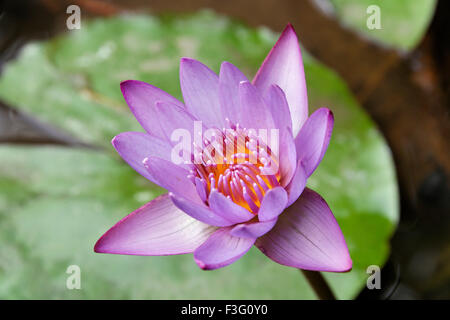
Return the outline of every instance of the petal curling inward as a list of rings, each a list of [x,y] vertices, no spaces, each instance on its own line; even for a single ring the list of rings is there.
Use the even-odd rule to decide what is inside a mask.
[[[302,161],[307,177],[311,175],[317,167],[323,158],[328,147],[332,132],[334,120],[333,114],[328,108],[320,108],[313,113],[308,119],[295,139],[295,143],[297,152],[297,159]]]
[[[286,187],[290,182],[295,174],[297,158],[297,152],[294,137],[293,139],[292,132],[287,128],[286,128],[280,132],[281,138],[280,136],[279,159],[279,163],[281,177],[280,182],[283,187]]]
[[[210,194],[209,199],[209,204],[210,208],[214,211],[214,213],[220,216],[234,224],[244,222],[254,218],[254,215],[246,209],[229,199],[215,189],[213,189]]]
[[[180,81],[181,89],[187,110],[198,119],[203,121],[205,126],[210,127],[216,127],[221,128],[225,126],[225,117],[222,115],[219,96],[219,79],[217,75],[205,65],[200,62],[193,59],[186,58],[182,58],[180,62]]]
[[[264,93],[271,85],[276,84],[284,91],[288,102],[292,119],[292,130],[295,137],[306,120],[308,116],[308,103],[305,76],[300,48],[296,34],[290,23],[284,30],[277,42],[265,59],[253,80],[254,85]]]
[[[260,207],[258,213],[258,219],[261,221],[266,221],[273,220],[281,214],[286,207],[288,198],[286,191],[281,187],[277,187],[269,190],[266,194],[263,199]]]
[[[171,199],[175,206],[184,212],[188,215],[195,219],[210,225],[218,227],[227,227],[233,225],[234,223],[229,221],[222,217],[217,215],[208,207],[202,203],[197,203],[189,200],[181,196],[178,196],[172,193],[169,193]]]
[[[248,222],[236,225],[230,232],[230,234],[237,237],[248,238],[257,238],[264,235],[272,229],[275,225],[277,221],[277,218],[271,220],[262,222],[260,221],[256,221]]]
[[[94,251],[98,253],[122,254],[135,255],[168,255],[192,253],[199,246],[217,229],[192,218],[174,206],[167,193],[151,201],[142,207],[136,210],[121,220],[104,234],[95,244]]]
[[[160,121],[157,110],[155,108],[155,103],[158,101],[163,101],[174,104],[183,108],[184,108],[183,103],[162,90],[154,86],[144,82],[135,80],[128,80],[121,82],[120,86],[124,99],[137,120],[147,132],[161,139],[165,139],[165,135],[159,130],[160,126]]]
[[[194,260],[201,269],[210,270],[221,268],[226,266],[234,262],[240,258],[253,246],[255,239],[234,237],[230,233],[231,228],[221,228],[216,231],[199,247],[194,251]]]
[[[188,179],[189,171],[169,161],[156,157],[150,156],[144,160],[144,165],[147,171],[150,173],[151,181],[163,188],[178,195],[181,195],[186,198],[197,203],[201,203],[202,202],[197,192],[195,185]]]
[[[307,177],[301,161],[298,161],[296,169],[293,177],[291,181],[286,188],[286,190],[288,193],[288,200],[287,207],[289,206],[296,201],[303,191],[305,189],[307,181]]]
[[[345,272],[351,270],[352,263],[344,237],[340,228],[330,209],[323,198],[315,192],[306,188],[299,199],[281,215],[279,217],[277,223],[273,229],[257,240],[256,245],[264,254],[279,264],[307,270],[335,272]]]
[[[142,132],[123,132],[116,136],[112,140],[112,145],[123,159],[135,170],[147,179],[152,180],[149,172],[144,167],[143,161],[147,156],[153,155],[165,159],[170,159],[171,155],[171,146],[163,140]]]

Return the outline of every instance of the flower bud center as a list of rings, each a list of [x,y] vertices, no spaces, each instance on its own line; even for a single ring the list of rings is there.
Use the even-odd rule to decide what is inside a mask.
[[[201,199],[207,204],[210,193],[215,190],[223,194],[229,199],[253,213],[257,214],[263,198],[267,191],[280,185],[279,181],[280,177],[277,159],[268,146],[255,131],[244,128],[237,125],[230,125],[230,129],[217,130],[211,139],[204,139],[203,146],[194,145],[194,164],[189,177],[194,184]]]

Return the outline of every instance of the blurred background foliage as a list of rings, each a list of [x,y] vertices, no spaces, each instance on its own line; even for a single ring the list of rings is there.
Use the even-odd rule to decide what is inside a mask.
[[[94,299],[210,299],[311,299],[315,296],[298,270],[277,265],[254,249],[232,266],[212,272],[200,271],[190,255],[167,257],[146,257],[103,255],[93,253],[94,242],[118,220],[164,191],[139,176],[120,159],[110,144],[111,138],[122,131],[142,131],[123,100],[118,82],[128,79],[137,79],[151,83],[180,98],[178,71],[179,57],[188,56],[200,60],[217,72],[223,59],[232,62],[251,78],[279,35],[266,28],[250,28],[236,21],[209,11],[193,14],[161,15],[129,14],[108,18],[84,20],[81,30],[66,32],[52,39],[29,44],[23,48],[19,56],[4,67],[0,79],[0,99],[81,142],[86,147],[0,144],[0,298],[53,299],[57,298]],[[324,274],[339,298],[354,298],[365,285],[367,277],[365,270],[370,265],[383,265],[389,255],[389,241],[399,220],[399,201],[394,167],[389,148],[374,124],[360,107],[343,81],[332,71],[304,52],[304,60],[311,110],[325,105],[334,111],[336,122],[331,143],[324,160],[309,182],[309,186],[322,194],[334,212],[346,238],[355,267],[347,274]],[[403,49],[411,48],[419,41],[431,17],[435,1],[417,1],[417,6],[411,6],[411,1],[373,1],[382,7],[384,29],[371,35],[379,41]],[[330,2],[339,18],[351,27],[367,33],[365,22],[365,1],[334,0]],[[82,273],[82,290],[67,290],[65,269],[72,264],[80,265]]]
[[[334,11],[339,19],[346,25],[372,39],[387,45],[406,50],[412,49],[421,39],[424,34],[433,15],[436,5],[436,1],[432,0],[398,0],[394,1],[378,0],[362,0],[358,1],[352,0],[331,0]],[[380,10],[381,24],[381,29],[367,29],[368,8],[374,5],[378,6]]]

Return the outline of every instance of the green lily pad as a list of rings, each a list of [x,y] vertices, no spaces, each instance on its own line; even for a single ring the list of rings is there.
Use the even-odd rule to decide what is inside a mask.
[[[382,43],[401,49],[410,50],[420,41],[428,26],[432,18],[436,5],[436,0],[394,0],[330,0],[334,6],[336,15],[342,22],[369,37]],[[367,26],[367,21],[374,11],[367,12],[367,8],[374,5],[378,6],[380,14],[380,29],[369,29]]]
[[[100,235],[122,217],[163,192],[137,174],[119,159],[109,142],[112,137],[122,131],[141,130],[123,101],[119,88],[119,81],[127,79],[137,79],[149,82],[180,98],[177,64],[181,56],[189,56],[199,59],[218,71],[221,61],[229,60],[251,77],[278,37],[267,29],[251,29],[208,12],[203,12],[192,16],[168,16],[161,18],[139,15],[96,20],[83,24],[83,28],[49,41],[28,45],[17,60],[6,67],[0,82],[0,98],[86,142],[105,147],[101,151],[59,147],[0,146],[0,236],[2,243],[0,250],[0,298],[25,298],[42,299],[65,298],[90,299],[124,298],[175,299],[312,299],[314,294],[298,270],[281,266],[268,259],[256,249],[252,249],[246,256],[227,268],[209,272],[202,271],[194,263],[191,255],[164,257],[147,257],[93,254],[93,245]],[[383,265],[389,253],[388,243],[398,219],[398,197],[392,159],[386,144],[372,122],[356,103],[344,83],[331,71],[309,57],[304,57],[310,103],[314,107],[326,106],[334,110],[336,123],[329,149],[322,163],[309,181],[309,186],[320,192],[332,208],[345,235],[355,267],[346,274],[325,274],[339,298],[353,298],[365,284],[367,277],[365,270],[370,265]],[[81,290],[66,289],[67,267],[74,264],[82,268]]]

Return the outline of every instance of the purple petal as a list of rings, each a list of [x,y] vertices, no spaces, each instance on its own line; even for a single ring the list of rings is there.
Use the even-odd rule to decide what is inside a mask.
[[[308,106],[306,86],[303,65],[300,48],[296,34],[291,24],[289,24],[282,33],[279,39],[266,58],[255,77],[252,83],[264,93],[273,84],[277,84],[285,93],[289,105],[292,122],[293,135],[296,136],[308,116]]]
[[[291,117],[288,103],[285,94],[282,90],[278,85],[270,85],[264,96],[267,105],[269,109],[272,116],[275,127],[280,129],[285,128],[289,128],[290,131],[292,131],[292,121]]]
[[[182,58],[180,64],[180,80],[181,88],[186,107],[190,113],[204,122],[205,126],[210,127],[216,127],[221,128],[225,126],[225,118],[222,114],[221,111],[219,95],[219,78],[213,71],[199,61],[187,58]]]
[[[170,196],[175,206],[186,213],[188,215],[195,219],[205,223],[209,225],[220,227],[225,227],[235,224],[217,215],[208,207],[205,204],[201,203],[194,202],[181,196],[178,196],[170,192]]]
[[[215,190],[210,192],[209,201],[209,205],[216,215],[220,216],[229,221],[233,224],[240,223],[247,221],[255,217],[255,215],[250,212],[246,209],[229,199],[219,192]]]
[[[130,166],[147,179],[152,180],[150,175],[143,165],[143,160],[150,155],[159,157],[165,159],[170,159],[171,151],[171,146],[162,140],[146,133],[138,132],[125,132],[115,136],[112,140],[112,144],[119,154]]]
[[[241,108],[241,123],[239,123],[242,127],[254,129],[269,129],[274,128],[273,120],[270,111],[265,104],[265,102],[259,92],[250,82],[246,81],[242,81],[239,85],[239,93]]]
[[[147,83],[135,80],[122,81],[120,85],[122,93],[126,102],[138,121],[145,130],[156,137],[163,139],[165,138],[164,134],[160,130],[160,120],[158,116],[158,112],[155,108],[156,101],[163,101],[174,104],[180,107],[184,107],[181,102],[162,90]]]
[[[207,225],[190,217],[180,210],[175,207],[167,194],[159,197],[151,201],[142,207],[136,210],[121,220],[104,234],[95,244],[94,251],[100,253],[139,255],[167,255],[191,253],[207,239],[216,228]]]
[[[193,139],[194,135],[194,123],[197,119],[188,112],[184,107],[180,107],[176,105],[169,102],[157,101],[155,107],[157,112],[155,116],[158,117],[159,132],[160,130],[168,142],[169,140],[171,145],[179,143],[176,141],[172,141],[171,137],[174,131],[182,129],[186,130],[190,135],[189,139]],[[188,143],[189,147],[190,147],[191,143]]]
[[[296,169],[297,157],[297,153],[294,139],[291,132],[287,127],[279,133],[281,134],[280,140],[279,155],[280,183],[284,188],[290,182],[294,174]]]
[[[199,267],[205,270],[210,270],[224,267],[234,262],[240,258],[253,246],[255,239],[234,237],[235,236],[230,235],[230,228],[221,228],[216,231],[199,247],[194,251],[194,258]]]
[[[271,220],[262,222],[258,221],[248,222],[236,225],[229,233],[233,236],[245,238],[257,238],[265,234],[271,230],[275,225],[277,221],[277,218]]]
[[[286,207],[288,199],[287,192],[281,187],[275,187],[277,188],[270,189],[265,195],[262,201],[260,208],[258,212],[258,219],[263,222],[275,219],[279,215],[281,214]]]
[[[176,165],[169,161],[156,157],[152,157],[152,156],[145,159],[143,163],[150,175],[151,181],[165,189],[177,195],[180,195],[188,199],[197,203],[201,203],[202,202],[196,190],[196,187],[188,177],[189,173],[190,172],[180,166]]]
[[[288,200],[287,207],[288,207],[297,200],[305,188],[306,187],[307,177],[304,169],[302,165],[301,161],[298,161],[296,169],[293,177],[291,181],[286,188],[286,190],[288,193]]]
[[[256,244],[264,254],[276,262],[288,266],[308,270],[335,272],[344,272],[349,271],[352,267],[352,263],[345,240],[337,222],[328,206],[323,198],[315,192],[306,188],[301,197],[279,217],[276,226],[269,232],[257,240]]]
[[[243,123],[242,115],[242,111],[240,106],[239,93],[239,83],[243,81],[248,81],[245,75],[236,67],[232,64],[228,62],[223,62],[221,66],[219,77],[219,96],[223,115],[230,119],[232,123]]]
[[[334,120],[332,112],[326,108],[320,108],[313,113],[308,119],[295,139],[295,143],[297,151],[297,159],[302,161],[307,177],[311,175],[320,163],[327,149],[331,136]]]

